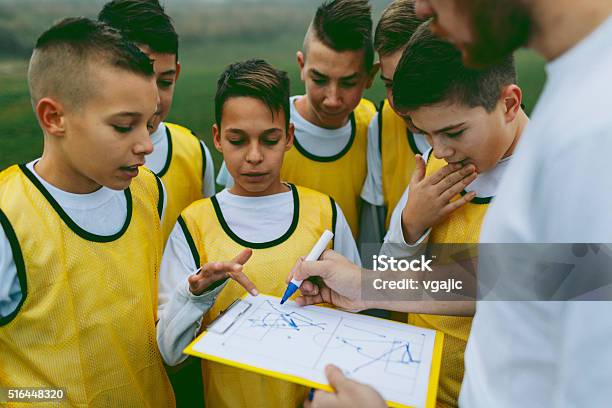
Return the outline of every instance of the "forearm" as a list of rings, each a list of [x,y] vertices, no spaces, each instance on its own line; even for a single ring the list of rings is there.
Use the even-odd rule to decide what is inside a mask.
[[[216,296],[225,285],[221,285],[210,292],[205,293],[199,296],[194,295],[189,291],[187,281],[174,292],[170,300],[159,312],[159,320],[157,326],[157,339],[160,352],[165,362],[169,365],[173,366],[179,364],[188,357],[182,352],[196,336],[200,328],[203,315],[209,310],[214,303]]]
[[[458,316],[465,316],[470,317],[474,315],[475,311],[475,301],[438,301],[434,300],[428,301],[424,300],[420,301],[382,301],[368,301],[363,303],[369,308],[373,308],[399,312],[437,315]]]
[[[468,258],[460,261],[456,260],[442,265],[430,264],[432,271],[414,271],[410,270],[378,271],[361,270],[359,297],[356,302],[360,308],[375,308],[401,312],[459,316],[473,316],[475,310],[476,288],[476,281],[474,269],[476,258]],[[415,257],[406,257],[405,260],[416,259]]]

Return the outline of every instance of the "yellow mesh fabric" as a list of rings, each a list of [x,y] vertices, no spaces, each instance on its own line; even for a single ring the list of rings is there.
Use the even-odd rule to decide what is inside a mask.
[[[409,314],[408,323],[441,331],[445,333],[438,393],[438,405],[444,407],[453,407],[458,406],[458,398],[464,371],[464,353],[471,327],[472,318],[421,314]],[[480,230],[488,204],[477,204],[470,202],[454,212],[444,221],[432,229],[429,242],[433,244],[440,243],[478,243]],[[430,157],[428,161],[426,174],[431,175],[446,165],[445,161]]]
[[[167,171],[160,175],[165,187],[167,196],[167,202],[162,229],[164,244],[169,236],[182,210],[193,202],[202,198],[203,177],[205,165],[199,140],[192,134],[190,130],[175,124],[165,123],[170,132],[172,148],[172,154]]]
[[[382,184],[384,201],[387,211],[385,222],[385,229],[389,228],[392,213],[408,185],[415,167],[415,161],[414,157],[416,153],[410,146],[408,138],[413,136],[408,133],[404,120],[394,112],[387,100],[385,100],[379,118],[380,145],[382,169]]]
[[[25,174],[28,170],[13,166],[0,174],[0,207],[9,220],[24,258],[27,281],[27,296],[18,314],[0,329],[0,385],[14,387],[65,388],[66,399],[61,406],[80,407],[174,407],[174,397],[165,373],[156,342],[155,323],[157,280],[162,247],[158,213],[158,189],[154,175],[145,169],[133,181],[129,190],[133,204],[130,222],[123,234],[109,242],[93,242],[96,237],[79,235],[71,229],[41,192]]]
[[[332,207],[329,197],[309,189],[297,187],[299,198],[299,211],[297,225],[293,233],[284,241],[267,248],[254,248],[252,257],[245,266],[244,272],[256,285],[261,293],[282,297],[286,287],[285,278],[299,257],[308,254],[325,229],[332,230]],[[309,392],[307,388],[247,371],[208,361],[202,361],[206,407],[298,407]],[[204,199],[193,204],[181,214],[197,248],[202,263],[231,259],[245,247],[231,238],[224,229],[216,213],[211,199]],[[235,300],[242,297],[246,292],[236,282],[230,281],[217,298],[215,304],[204,317],[204,326],[212,321]]]
[[[295,146],[286,153],[281,173],[281,178],[286,181],[322,192],[334,198],[342,210],[355,238],[358,236],[359,228],[360,196],[367,171],[366,153],[367,149],[367,128],[371,119],[376,112],[375,106],[369,101],[363,99],[353,112],[355,121],[354,140],[348,152],[338,159],[331,161],[324,161],[303,155]]]

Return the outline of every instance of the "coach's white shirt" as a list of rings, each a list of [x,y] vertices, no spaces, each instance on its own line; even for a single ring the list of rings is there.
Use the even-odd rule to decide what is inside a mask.
[[[487,212],[481,234],[481,243],[573,243],[577,242],[608,243],[612,241],[612,123],[612,17],[604,24],[572,49],[547,65],[548,81],[532,117],[503,178],[496,198]],[[465,356],[465,375],[460,397],[461,407],[609,407],[612,403],[612,302],[501,302],[479,301]],[[494,265],[507,282],[516,271],[515,265],[506,262]],[[479,269],[479,277],[488,272]]]

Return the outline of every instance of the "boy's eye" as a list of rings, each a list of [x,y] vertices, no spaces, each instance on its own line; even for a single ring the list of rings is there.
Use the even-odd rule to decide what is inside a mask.
[[[263,142],[264,144],[269,145],[276,145],[279,141],[279,139],[264,139]]]
[[[318,78],[314,78],[312,79],[315,84],[320,85],[324,85],[327,81],[324,79]]]
[[[466,130],[461,130],[459,131],[450,133],[446,133],[446,136],[450,138],[455,138],[461,136],[464,132]]]
[[[157,82],[158,86],[162,88],[168,88],[172,86],[173,85],[173,81],[163,80],[161,80]]]
[[[125,127],[126,126],[112,125],[115,130],[120,133],[127,133],[131,131],[133,127],[129,126]]]
[[[358,84],[355,82],[342,82],[341,85],[344,88],[351,88],[356,86]]]
[[[233,145],[241,145],[243,142],[243,140],[241,139],[228,139],[229,143]]]

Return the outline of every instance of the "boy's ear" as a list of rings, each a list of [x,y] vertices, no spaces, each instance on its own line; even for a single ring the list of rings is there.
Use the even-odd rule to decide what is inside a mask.
[[[222,148],[220,138],[220,130],[216,123],[212,126],[213,139],[214,145],[217,150],[222,153]]]
[[[290,122],[288,127],[286,137],[287,135],[287,142],[285,147],[285,151],[288,151],[293,147],[294,143],[295,132],[295,128],[294,124]]]
[[[176,66],[175,83],[178,79],[181,71],[181,66],[180,61],[178,61],[176,62]]]
[[[297,50],[296,55],[298,66],[300,70],[300,79],[305,82],[305,75],[304,71],[305,61],[305,57],[302,51],[298,51]]]
[[[380,68],[380,62],[378,61],[373,64],[373,65],[368,74],[368,76],[365,88],[368,89],[371,87],[375,79],[375,77]]]
[[[521,88],[514,84],[511,84],[502,88],[501,97],[502,102],[503,100],[504,115],[506,123],[512,122],[517,116],[520,111],[521,107],[522,99],[522,92]]]
[[[46,97],[39,100],[36,106],[35,112],[38,120],[45,133],[57,137],[63,137],[65,134],[65,110],[63,104],[56,100],[48,97]]]

